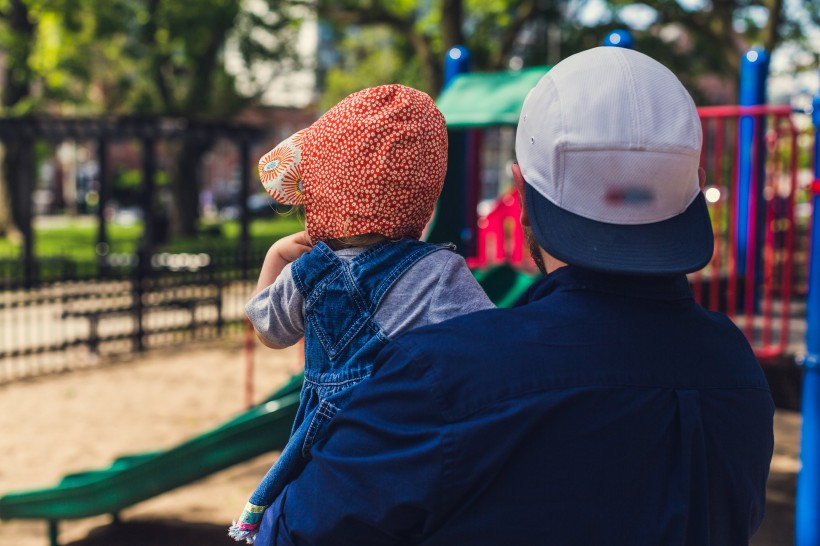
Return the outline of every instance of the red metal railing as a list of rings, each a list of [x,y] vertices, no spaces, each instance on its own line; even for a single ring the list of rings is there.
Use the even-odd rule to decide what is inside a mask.
[[[715,235],[715,248],[712,261],[705,269],[691,276],[695,296],[704,306],[727,313],[743,331],[760,358],[774,357],[785,353],[789,342],[795,259],[797,170],[799,132],[794,125],[790,106],[721,106],[699,108],[704,136],[702,163],[707,175],[706,195],[709,201]],[[739,162],[742,150],[738,147],[738,128],[741,118],[752,119],[754,135],[747,154],[753,166],[763,162],[762,171],[752,166],[748,194],[746,255],[738,257],[738,212],[737,208]]]
[[[759,357],[766,358],[785,354],[789,341],[795,260],[798,135],[789,106],[721,106],[699,108],[704,138],[701,161],[707,180],[705,191],[709,204],[715,238],[713,258],[705,269],[689,276],[695,297],[703,306],[726,313],[743,330]],[[501,196],[491,212],[478,220],[476,256],[468,259],[470,267],[481,267],[504,262],[532,270],[519,222],[520,208],[516,192],[512,191]],[[746,251],[743,266],[739,268],[737,214],[738,173],[740,153],[738,146],[738,129],[741,118],[754,119],[754,143],[765,138],[765,146],[751,145],[751,165],[757,164],[759,152],[765,150],[762,177],[757,168],[752,168],[749,192]]]

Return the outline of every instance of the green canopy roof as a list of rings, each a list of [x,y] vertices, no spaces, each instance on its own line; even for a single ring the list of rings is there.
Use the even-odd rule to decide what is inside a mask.
[[[472,128],[503,125],[517,125],[521,108],[528,93],[548,70],[550,66],[538,66],[515,71],[506,71],[487,73],[465,73],[456,77],[437,99],[437,105],[444,115],[448,128]]]

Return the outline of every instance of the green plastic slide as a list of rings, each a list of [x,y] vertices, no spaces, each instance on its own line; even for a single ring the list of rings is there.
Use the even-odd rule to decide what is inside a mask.
[[[512,306],[538,278],[538,276],[520,271],[507,264],[499,264],[485,269],[473,270],[473,275],[487,294],[490,300],[498,307],[504,308]]]

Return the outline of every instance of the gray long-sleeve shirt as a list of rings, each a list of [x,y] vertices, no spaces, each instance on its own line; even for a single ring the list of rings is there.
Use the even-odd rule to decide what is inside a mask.
[[[487,296],[475,280],[462,257],[452,252],[438,251],[425,256],[399,278],[386,293],[375,313],[375,320],[387,336],[392,338],[401,333],[416,327],[437,323],[460,315],[494,307]],[[246,313],[255,328],[265,339],[279,346],[290,346],[304,336],[304,298],[297,288],[288,264],[273,284],[267,287],[252,297],[245,307]],[[361,252],[363,248],[349,248],[336,251],[336,255],[345,260],[349,260]]]

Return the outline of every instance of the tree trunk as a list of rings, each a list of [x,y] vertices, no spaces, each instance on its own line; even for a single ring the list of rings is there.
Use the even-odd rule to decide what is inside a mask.
[[[30,197],[23,194],[23,192],[33,192],[33,143],[29,140],[15,139],[5,143],[2,174],[3,181],[8,199],[5,205],[10,211],[9,217],[11,221],[11,231],[24,235],[29,231],[31,219]]]
[[[770,55],[780,43],[781,38],[780,27],[783,21],[783,16],[784,4],[783,0],[770,0],[767,4],[769,11],[769,19],[764,34],[764,47]]]
[[[10,35],[10,46],[5,56],[5,64],[2,68],[3,87],[0,93],[4,112],[8,116],[8,110],[29,94],[31,72],[28,63],[35,27],[29,19],[29,11],[23,0],[10,0],[4,16]],[[15,183],[15,175],[18,171],[24,155],[18,142],[12,141],[1,145],[3,149],[0,172],[0,235],[10,235],[18,238],[21,230],[26,228],[21,223],[21,214],[14,205],[18,200],[18,189]]]
[[[460,45],[464,45],[464,38],[462,30],[463,18],[463,0],[443,0],[442,5],[440,28],[443,45],[443,49],[445,53],[450,50],[453,46]]]
[[[201,176],[201,159],[212,146],[211,139],[193,138],[185,138],[176,163],[176,172],[173,178],[173,209],[171,215],[171,235],[176,236],[195,236],[197,232],[197,224],[199,217],[199,200]],[[198,60],[193,81],[182,105],[182,112],[190,119],[196,119],[201,112],[207,112],[212,102],[213,77],[218,68],[219,54],[229,30],[233,24],[232,20],[226,20],[217,28],[211,28],[208,43]]]
[[[175,236],[195,236],[197,232],[197,222],[199,218],[200,169],[202,157],[210,149],[210,142],[190,138],[185,140],[177,158],[175,174],[172,181],[173,200],[174,204],[171,213],[171,233]]]
[[[13,207],[11,206],[12,198],[11,190],[9,180],[5,175],[5,167],[0,169],[0,236],[4,235],[9,238],[19,242],[21,235],[12,216]],[[5,146],[0,143],[0,165],[5,165]]]
[[[19,234],[22,244],[20,255],[22,259],[23,271],[26,286],[30,286],[36,276],[34,260],[34,238],[32,218],[32,198],[34,182],[34,142],[29,138],[21,136],[5,143],[5,159],[3,163],[2,176],[6,183],[6,188],[9,192],[10,216],[15,226],[15,233]]]

